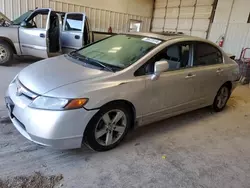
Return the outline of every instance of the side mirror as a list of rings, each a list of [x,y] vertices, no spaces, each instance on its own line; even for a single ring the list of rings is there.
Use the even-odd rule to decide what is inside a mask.
[[[33,28],[32,24],[28,22],[24,21],[22,21],[20,25],[21,27],[28,28]]]
[[[161,60],[163,61],[159,61],[155,62],[154,69],[154,73],[151,78],[151,80],[157,80],[162,72],[164,72],[168,70],[169,68],[169,63],[165,60]]]
[[[24,21],[22,21],[20,25],[20,26],[25,28],[26,26],[27,28],[27,23]]]

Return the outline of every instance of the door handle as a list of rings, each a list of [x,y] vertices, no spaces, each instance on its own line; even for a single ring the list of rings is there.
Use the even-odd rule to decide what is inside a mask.
[[[80,39],[80,36],[79,35],[75,35],[75,39]]]
[[[41,38],[45,38],[45,34],[41,33],[40,36]]]
[[[196,77],[196,75],[191,73],[190,73],[184,78],[189,79],[195,77]]]

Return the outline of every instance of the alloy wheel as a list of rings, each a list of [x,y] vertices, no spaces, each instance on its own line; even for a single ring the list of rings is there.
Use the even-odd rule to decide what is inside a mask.
[[[218,108],[220,108],[220,109],[224,107],[226,104],[229,97],[229,91],[227,87],[222,87],[219,92],[217,96],[216,103]]]
[[[98,143],[103,146],[109,146],[115,143],[121,138],[125,131],[127,126],[127,119],[125,114],[123,111],[116,109],[117,110],[113,110],[109,111],[102,116],[98,122],[96,127],[95,130],[95,138]]]

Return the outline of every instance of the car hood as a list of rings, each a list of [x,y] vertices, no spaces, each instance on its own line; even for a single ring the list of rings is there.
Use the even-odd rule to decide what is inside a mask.
[[[0,13],[0,20],[1,18],[9,22],[11,22],[11,21],[6,15],[1,12]]]
[[[112,72],[103,71],[93,68],[89,68],[76,63],[73,59],[67,57],[62,55],[57,57],[53,58],[46,59],[33,64],[27,67],[20,72],[18,76],[19,81],[28,89],[38,94],[44,94],[54,89],[70,84],[81,81],[91,80],[95,78],[99,78],[113,74]]]
[[[11,20],[5,15],[1,12],[0,13],[0,26],[4,26],[5,27],[9,26],[11,24]]]

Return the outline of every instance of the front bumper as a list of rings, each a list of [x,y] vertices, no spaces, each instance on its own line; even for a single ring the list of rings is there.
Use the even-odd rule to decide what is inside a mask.
[[[28,106],[32,101],[25,96],[17,96],[16,93],[17,89],[15,84],[10,84],[6,95],[13,103],[13,108],[9,114],[11,120],[16,128],[23,136],[32,141],[39,144],[46,146],[50,146],[54,148],[61,149],[67,149],[80,148],[82,144],[83,134],[86,127],[88,123],[91,119],[99,110],[94,110],[88,111],[83,108],[75,110],[60,111],[44,110],[31,108]],[[10,106],[9,103],[5,105]]]

